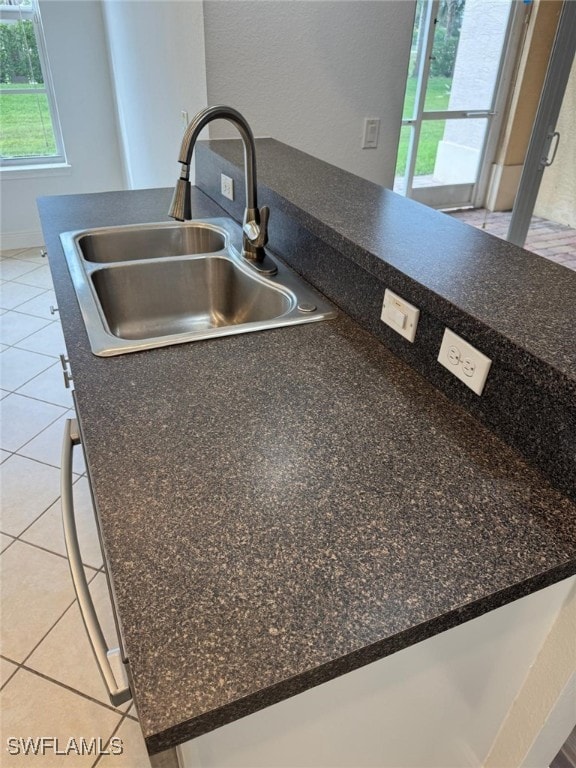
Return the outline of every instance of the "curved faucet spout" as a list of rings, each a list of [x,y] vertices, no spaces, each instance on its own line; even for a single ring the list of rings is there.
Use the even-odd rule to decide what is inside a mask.
[[[213,106],[200,111],[189,124],[184,135],[178,160],[182,165],[181,174],[176,185],[169,214],[174,219],[182,221],[192,218],[190,198],[191,194],[189,177],[192,156],[198,136],[206,125],[216,119],[224,119],[232,123],[238,130],[243,141],[244,153],[246,206],[243,223],[243,247],[242,256],[257,266],[263,264],[265,257],[264,247],[267,242],[267,228],[269,209],[265,207],[260,211],[257,204],[257,186],[254,136],[245,118],[235,109],[225,106]]]

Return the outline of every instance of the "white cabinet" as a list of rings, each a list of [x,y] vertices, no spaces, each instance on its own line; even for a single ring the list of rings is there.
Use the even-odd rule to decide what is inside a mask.
[[[460,768],[483,765],[502,724],[569,593],[576,594],[576,576],[503,607],[369,665],[183,744],[178,749],[181,768],[320,768],[377,766],[381,768]]]

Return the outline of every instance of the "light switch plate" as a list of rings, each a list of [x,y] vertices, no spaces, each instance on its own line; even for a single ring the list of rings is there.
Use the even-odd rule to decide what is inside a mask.
[[[380,118],[364,118],[364,126],[362,146],[363,149],[374,148],[378,148],[378,141],[380,125]]]
[[[477,394],[481,396],[491,365],[491,359],[486,356],[451,330],[446,327],[438,357],[440,363]]]
[[[419,309],[406,301],[390,290],[386,288],[385,292],[381,316],[382,321],[410,342],[414,342],[415,335],[419,317]]]

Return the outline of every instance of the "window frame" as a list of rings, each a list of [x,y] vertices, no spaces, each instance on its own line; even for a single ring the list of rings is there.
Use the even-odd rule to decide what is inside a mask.
[[[52,130],[55,142],[55,152],[50,155],[35,155],[11,157],[0,157],[0,170],[16,170],[67,166],[67,161],[62,132],[48,57],[38,0],[30,0],[30,4],[27,8],[19,4],[13,5],[5,4],[0,0],[0,22],[6,20],[22,21],[27,20],[32,21],[40,65],[44,81],[40,88],[11,88],[9,92],[16,95],[20,93],[45,95],[48,103]]]

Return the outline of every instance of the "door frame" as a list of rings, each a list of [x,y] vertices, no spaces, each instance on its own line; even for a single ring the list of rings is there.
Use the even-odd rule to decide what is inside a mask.
[[[515,200],[506,240],[523,247],[527,235],[545,168],[552,164],[560,137],[555,130],[571,70],[576,54],[576,37],[573,32],[576,27],[576,2],[572,0],[564,0],[561,11],[548,66]],[[549,155],[555,136],[557,141],[550,160]]]
[[[523,26],[529,14],[529,8],[525,3],[512,2],[490,108],[485,110],[454,110],[428,111],[424,109],[435,31],[434,20],[437,16],[440,0],[427,0],[421,22],[424,26],[426,38],[418,43],[417,81],[413,117],[402,119],[401,125],[411,127],[405,174],[401,177],[402,183],[400,194],[432,207],[442,209],[461,207],[477,207],[483,203],[490,177],[492,164],[497,147],[510,85],[513,77]],[[478,172],[475,183],[454,184],[414,187],[415,168],[422,123],[425,120],[473,119],[486,118],[488,124],[480,156]]]

